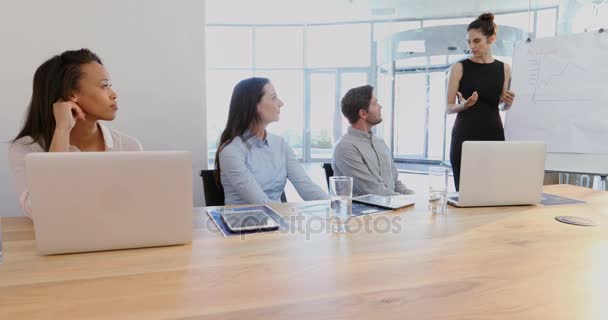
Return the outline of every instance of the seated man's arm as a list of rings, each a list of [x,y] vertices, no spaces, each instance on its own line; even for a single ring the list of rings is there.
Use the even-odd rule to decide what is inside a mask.
[[[399,180],[399,173],[393,160],[392,165],[393,176],[395,177],[395,191],[401,194],[413,194],[416,193],[412,190],[407,188],[405,184]]]

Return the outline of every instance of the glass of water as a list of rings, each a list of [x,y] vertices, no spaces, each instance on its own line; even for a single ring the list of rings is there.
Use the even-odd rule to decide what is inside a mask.
[[[447,210],[447,195],[448,175],[449,169],[446,167],[430,167],[428,172],[429,180],[429,209],[431,213],[437,213],[444,214]]]
[[[352,197],[353,181],[352,177],[340,176],[334,176],[329,178],[329,192],[331,200],[330,209],[330,227],[333,232],[342,233],[346,233],[346,224],[351,215],[352,209]]]

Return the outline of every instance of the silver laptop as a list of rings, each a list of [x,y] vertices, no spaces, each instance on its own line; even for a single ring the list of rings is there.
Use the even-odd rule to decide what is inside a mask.
[[[463,143],[462,154],[459,193],[448,195],[448,203],[460,207],[491,206],[524,205],[540,203],[542,191],[544,173],[546,148],[544,142],[520,141],[467,141]]]
[[[161,152],[89,152],[67,153],[33,153],[26,156],[26,172],[36,239],[38,254],[55,254],[183,244],[191,242],[193,229],[192,164],[190,152],[180,151]]]

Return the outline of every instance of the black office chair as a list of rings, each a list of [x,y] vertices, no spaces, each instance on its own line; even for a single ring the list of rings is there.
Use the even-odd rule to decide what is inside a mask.
[[[202,179],[203,183],[203,188],[206,206],[223,206],[225,200],[224,191],[222,187],[216,183],[214,175],[216,170],[201,170],[200,175]]]
[[[203,183],[203,188],[206,206],[225,206],[225,196],[224,191],[222,187],[216,183],[214,173],[215,175],[215,170],[201,170],[200,175],[202,179]],[[281,202],[287,202],[285,191],[281,195]]]
[[[329,178],[333,176],[334,174],[333,170],[331,166],[331,163],[323,163],[322,166],[325,172],[326,180],[329,189]]]

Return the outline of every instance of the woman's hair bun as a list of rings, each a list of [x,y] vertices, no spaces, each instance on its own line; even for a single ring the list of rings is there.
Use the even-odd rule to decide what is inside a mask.
[[[478,20],[487,21],[493,22],[494,18],[494,15],[491,13],[482,13],[478,18]]]

